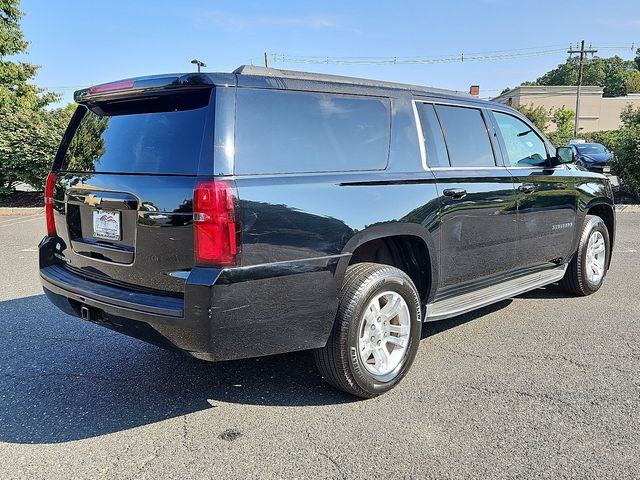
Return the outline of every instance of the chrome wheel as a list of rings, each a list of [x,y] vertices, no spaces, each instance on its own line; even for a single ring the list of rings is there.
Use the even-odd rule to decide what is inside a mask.
[[[601,232],[595,230],[591,235],[588,242],[586,252],[586,272],[588,280],[593,284],[596,285],[601,281],[605,273],[606,251],[606,244],[603,236]]]
[[[408,351],[411,327],[410,313],[406,302],[400,294],[390,291],[379,294],[371,300],[365,309],[359,325],[359,337],[358,344],[359,358],[368,372],[377,376],[384,376],[392,373],[400,366]]]

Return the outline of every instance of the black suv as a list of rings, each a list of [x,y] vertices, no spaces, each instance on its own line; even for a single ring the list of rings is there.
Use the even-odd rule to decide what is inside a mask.
[[[407,372],[418,349],[422,322],[442,320],[556,281],[576,295],[589,295],[600,288],[610,263],[616,218],[608,178],[573,167],[570,148],[555,149],[533,124],[511,108],[450,91],[342,77],[243,66],[233,73],[195,73],[144,77],[95,86],[75,93],[78,106],[58,152],[46,185],[47,235],[40,244],[40,273],[47,297],[65,312],[164,347],[181,350],[194,357],[214,361],[313,349],[319,371],[330,384],[358,396],[371,397],[391,389]]]

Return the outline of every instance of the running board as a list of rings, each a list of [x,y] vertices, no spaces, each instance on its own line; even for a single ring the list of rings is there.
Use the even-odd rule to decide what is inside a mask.
[[[494,303],[558,281],[562,279],[567,268],[566,264],[557,267],[529,274],[454,297],[444,299],[427,305],[425,321],[436,321],[459,315]]]

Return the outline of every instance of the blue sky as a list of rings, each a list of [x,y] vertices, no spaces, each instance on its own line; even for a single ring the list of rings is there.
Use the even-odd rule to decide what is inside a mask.
[[[597,46],[627,45],[626,49],[601,49],[602,56],[617,55],[632,59],[631,42],[640,43],[640,10],[636,0],[622,0],[608,3],[593,0],[573,1],[526,1],[489,0],[429,2],[425,1],[302,1],[260,2],[256,1],[136,0],[81,1],[71,0],[23,0],[21,7],[27,14],[22,23],[26,38],[31,41],[27,60],[42,66],[36,79],[37,84],[64,93],[66,102],[71,100],[73,89],[126,77],[193,70],[190,59],[199,58],[207,63],[206,71],[230,71],[242,63],[261,63],[264,51],[294,55],[339,57],[348,56],[428,56],[524,49],[545,50],[551,46],[558,48],[583,39]],[[366,65],[314,65],[274,64],[275,67],[315,71],[466,90],[472,84],[480,84],[482,97],[496,96],[502,88],[535,78],[564,60],[566,54],[556,53],[551,55],[495,61],[423,65],[370,66]]]

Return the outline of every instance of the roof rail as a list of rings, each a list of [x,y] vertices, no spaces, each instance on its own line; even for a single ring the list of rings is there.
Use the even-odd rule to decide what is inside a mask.
[[[234,74],[243,75],[266,76],[303,80],[341,83],[346,84],[407,90],[423,93],[431,93],[449,95],[461,96],[474,98],[467,92],[414,85],[353,77],[341,76],[337,75],[278,69],[267,67],[248,65],[242,65],[233,71]]]

